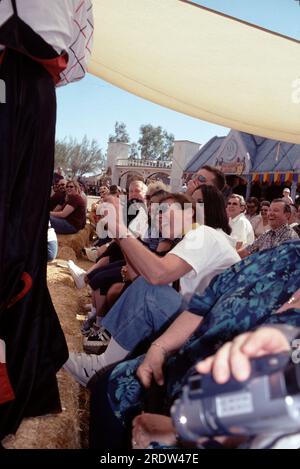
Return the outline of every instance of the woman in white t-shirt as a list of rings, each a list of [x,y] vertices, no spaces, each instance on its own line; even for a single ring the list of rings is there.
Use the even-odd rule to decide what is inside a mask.
[[[230,235],[231,230],[226,215],[224,201],[220,192],[214,186],[202,186],[198,191],[198,198],[192,200],[184,194],[171,194],[162,199],[158,208],[160,213],[161,236],[165,239],[180,240],[172,250],[165,256],[161,258],[145,249],[129,232],[121,220],[119,221],[120,245],[128,261],[136,272],[153,285],[165,285],[180,279],[182,294],[185,296],[185,288],[182,287],[185,283],[185,277],[188,273],[190,285],[193,277],[203,291],[213,277],[240,259],[235,253]],[[197,223],[203,218],[200,210],[204,204],[204,224]]]
[[[139,276],[127,289],[102,320],[102,327],[113,336],[106,350],[102,355],[70,354],[69,359],[63,367],[72,374],[78,382],[85,386],[93,375],[102,368],[120,361],[126,357],[143,341],[150,338],[178,316],[194,292],[202,293],[211,281],[213,277],[240,260],[230,238],[230,230],[222,193],[212,186],[203,186],[196,192],[199,201],[204,203],[204,225],[194,224],[197,219],[197,207],[201,213],[202,206],[197,206],[195,201],[183,194],[169,194],[162,199],[158,207],[160,220],[161,236],[173,240],[179,240],[174,248],[162,258],[146,248],[136,239],[118,217],[116,225],[112,220],[114,233],[118,233],[118,241],[126,257],[127,262]],[[169,285],[179,279],[180,294]],[[111,203],[115,204],[118,212],[117,199],[112,199]]]

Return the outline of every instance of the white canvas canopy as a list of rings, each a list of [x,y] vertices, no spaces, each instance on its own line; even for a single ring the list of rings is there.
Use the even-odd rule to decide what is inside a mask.
[[[93,51],[89,69],[91,73],[121,88],[161,105],[197,118],[253,134],[300,144],[300,42],[277,34],[182,0],[93,0],[94,9],[95,31]]]

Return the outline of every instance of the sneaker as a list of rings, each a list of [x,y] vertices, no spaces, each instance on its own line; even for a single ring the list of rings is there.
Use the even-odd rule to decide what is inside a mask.
[[[81,384],[82,386],[86,387],[89,381],[102,366],[101,362],[98,355],[88,355],[84,353],[75,353],[71,352],[67,361],[63,366],[64,369],[73,376],[75,380]]]
[[[90,312],[93,306],[90,302],[89,304],[85,304],[84,306],[84,310]]]
[[[92,262],[96,262],[97,258],[99,257],[97,253],[97,248],[95,247],[91,247],[93,248],[85,248],[85,252],[88,259]]]
[[[88,336],[90,334],[91,328],[92,328],[96,318],[96,313],[97,312],[89,314],[89,315],[87,319],[85,319],[81,327],[81,332],[84,336]]]
[[[110,341],[110,334],[103,328],[102,327],[98,328],[94,327],[88,336],[84,338],[83,343],[83,348],[86,353],[95,354],[99,354],[103,353],[106,349]]]
[[[85,275],[86,271],[78,266],[71,260],[70,260],[66,262],[70,271],[75,273],[79,275],[83,273],[84,273]]]
[[[81,289],[86,287],[86,284],[84,279],[86,274],[86,271],[75,265],[73,261],[69,260],[68,263],[68,267],[77,288]]]

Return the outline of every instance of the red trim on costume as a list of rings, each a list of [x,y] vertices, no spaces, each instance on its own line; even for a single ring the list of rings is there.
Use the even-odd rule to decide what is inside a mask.
[[[64,54],[52,59],[40,59],[36,57],[30,56],[33,60],[41,64],[48,72],[52,77],[56,85],[61,79],[60,74],[66,69],[68,62],[68,54],[65,52]]]
[[[0,65],[1,65],[4,59],[6,48],[0,51]]]
[[[0,363],[0,404],[3,404],[7,402],[11,401],[15,399],[15,396],[9,380],[6,365],[5,363]]]
[[[62,80],[60,74],[67,68],[69,56],[66,51],[63,54],[52,59],[45,59],[36,57],[29,54],[25,54],[26,56],[39,63],[44,67],[51,76],[56,84]],[[6,48],[0,52],[0,66],[4,59]]]
[[[27,272],[23,272],[23,273],[21,276],[21,280],[22,280],[24,284],[23,288],[20,293],[18,293],[15,297],[11,299],[7,307],[9,307],[8,308],[12,306],[17,302],[21,300],[28,292],[32,287],[32,278]]]

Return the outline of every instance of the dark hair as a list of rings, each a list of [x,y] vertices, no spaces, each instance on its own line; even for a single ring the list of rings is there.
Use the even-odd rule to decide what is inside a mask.
[[[116,185],[111,185],[109,188],[109,190],[110,194],[114,195],[119,193],[120,192],[120,188]]]
[[[215,184],[217,188],[221,191],[224,189],[226,181],[224,173],[218,169],[209,165],[205,165],[200,169],[204,169],[214,174]]]
[[[249,197],[246,202],[246,204],[251,203],[255,205],[256,207],[256,214],[260,213],[259,212],[260,207],[260,203],[258,199],[255,197]]]
[[[208,185],[204,185],[200,187],[203,196],[204,210],[205,223],[206,225],[216,229],[222,229],[226,234],[230,235],[232,230],[229,224],[228,216],[226,210],[225,201],[222,193],[217,187]]]
[[[277,198],[277,199],[272,200],[272,203],[282,203],[284,206],[284,213],[288,213],[291,214],[291,209],[290,204],[281,198]]]
[[[270,202],[265,200],[264,200],[260,202],[260,208],[262,208],[264,206],[270,207]]]

